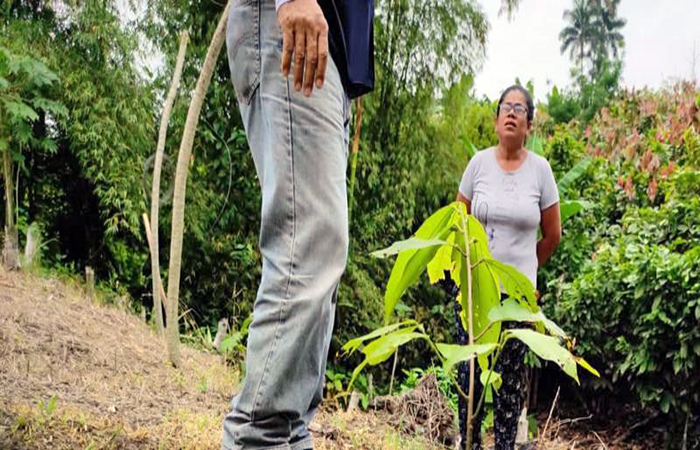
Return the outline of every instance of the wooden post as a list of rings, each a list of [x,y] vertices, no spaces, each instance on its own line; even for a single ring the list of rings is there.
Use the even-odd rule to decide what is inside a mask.
[[[87,266],[86,266],[85,270],[86,284],[88,295],[91,297],[93,297],[95,293],[95,278],[94,271],[91,267]]]

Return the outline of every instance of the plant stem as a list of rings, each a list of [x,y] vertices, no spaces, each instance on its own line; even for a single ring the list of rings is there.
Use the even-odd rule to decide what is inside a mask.
[[[17,225],[15,221],[16,207],[14,195],[15,189],[13,185],[14,183],[11,154],[11,150],[8,143],[8,147],[3,152],[3,174],[5,181],[5,214],[6,220],[3,253],[4,266],[9,270],[14,270],[19,268],[19,249]]]
[[[362,97],[361,97],[355,101],[356,109],[356,114],[354,128],[354,133],[352,147],[351,174],[349,184],[349,204],[348,219],[352,218],[352,212],[355,201],[354,200],[354,189],[356,177],[356,169],[359,150],[359,144],[361,132],[362,118]]]
[[[188,111],[178,157],[175,176],[174,187],[169,269],[168,274],[168,298],[166,319],[167,323],[166,330],[169,360],[176,367],[180,366],[179,333],[178,306],[184,224],[185,195],[187,176],[196,129],[205,96],[210,83],[217,59],[225,40],[226,30],[230,0],[226,5],[213,36],[204,61]]]
[[[486,382],[478,403],[474,411],[474,414],[477,415],[482,407],[485,400],[486,389],[490,382],[491,376],[493,372],[493,369],[491,369],[487,376]],[[494,368],[502,350],[502,346],[499,346],[496,354],[492,362],[491,367]],[[505,344],[503,342],[503,347]]]
[[[393,386],[395,374],[396,366],[397,366],[398,352],[399,348],[397,347],[395,352],[394,354],[394,358],[391,376],[389,391],[388,395],[391,396],[393,391]]]
[[[159,220],[160,186],[162,163],[168,126],[172,109],[180,83],[188,40],[188,31],[183,31],[181,35],[180,44],[170,90],[166,99],[161,119],[154,163],[151,199],[151,207],[150,228],[152,239],[149,246],[151,257],[153,308],[159,333],[164,333],[163,307],[168,311],[167,299],[162,307],[160,294],[163,288],[160,272],[159,255]]]
[[[467,288],[468,310],[467,312],[468,322],[469,346],[474,344],[473,319],[472,274],[469,236],[468,231],[468,222],[464,212],[465,207],[460,207],[460,212],[462,220],[466,255],[467,281]],[[474,409],[473,411],[474,401],[475,357],[470,360],[469,392],[467,401],[468,405],[467,410],[467,428],[466,432],[467,448],[471,450],[473,439],[472,434]]]

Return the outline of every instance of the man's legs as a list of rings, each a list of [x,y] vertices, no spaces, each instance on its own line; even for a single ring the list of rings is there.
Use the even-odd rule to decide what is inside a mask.
[[[306,427],[321,399],[326,360],[333,324],[336,289],[346,264],[348,240],[346,185],[347,133],[346,129],[347,101],[337,69],[330,62],[323,90],[315,90],[310,99],[293,90],[292,79],[284,80],[280,71],[282,41],[273,0],[238,0],[232,5],[227,36],[228,51],[232,76],[262,191],[262,216],[260,245],[263,261],[262,277],[254,307],[254,317],[248,336],[247,374],[241,391],[232,403],[233,409],[225,419],[222,445],[223,449],[304,449],[313,447]]]

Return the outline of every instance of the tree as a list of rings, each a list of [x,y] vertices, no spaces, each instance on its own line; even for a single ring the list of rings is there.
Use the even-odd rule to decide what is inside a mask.
[[[151,202],[151,212],[150,225],[152,240],[150,246],[152,274],[152,280],[153,310],[159,331],[163,331],[164,325],[161,301],[162,282],[160,274],[159,249],[159,217],[160,195],[160,178],[167,131],[173,104],[175,100],[179,86],[187,47],[188,35],[185,30],[181,36],[177,60],[173,75],[173,80],[164,107],[159,132],[157,147],[154,162]]]
[[[62,104],[49,98],[47,88],[51,86],[58,80],[58,76],[39,60],[29,56],[19,56],[0,46],[0,150],[3,156],[3,175],[5,182],[5,235],[3,251],[4,265],[9,269],[19,268],[19,244],[17,224],[15,219],[16,213],[15,194],[15,172],[13,166],[15,162],[25,171],[23,150],[34,149],[51,153],[56,151],[56,144],[53,138],[48,136],[35,136],[33,124],[46,114],[52,115],[54,120],[65,117],[67,112]]]
[[[624,46],[624,38],[621,33],[621,29],[625,26],[627,20],[617,17],[617,13],[620,0],[574,0],[573,9],[564,11],[564,19],[568,20],[568,25],[560,33],[559,38],[561,42],[561,53],[570,52],[570,56],[578,65],[579,72],[584,73],[584,62],[590,62],[590,75],[592,79],[601,74],[606,61],[610,61],[610,57],[618,59],[620,49]]]
[[[609,60],[610,54],[614,59],[618,58],[620,49],[624,46],[624,37],[621,33],[622,28],[626,25],[626,20],[616,16],[620,0],[592,0],[592,7],[595,13],[596,18],[594,22],[595,29],[593,47],[593,72],[594,76],[600,74],[603,69],[604,62]]]
[[[187,175],[196,129],[203,102],[213,74],[219,54],[224,43],[230,1],[222,13],[210,44],[190,105],[180,148],[175,178],[171,240],[170,263],[169,268],[167,330],[168,352],[171,363],[176,366],[180,366],[178,305],[184,223],[184,212]]]
[[[561,42],[560,53],[570,52],[570,58],[574,60],[579,66],[579,70],[583,72],[584,61],[589,57],[592,45],[595,38],[596,27],[594,25],[594,12],[587,0],[574,0],[573,8],[565,11],[563,15],[564,19],[568,21],[568,25],[560,33],[559,38]]]

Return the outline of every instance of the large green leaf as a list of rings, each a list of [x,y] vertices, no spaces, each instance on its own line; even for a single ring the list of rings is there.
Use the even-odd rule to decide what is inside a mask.
[[[413,250],[407,250],[399,254],[392,270],[385,292],[385,324],[389,323],[397,303],[408,287],[417,281],[428,264],[434,257],[439,247],[434,246]],[[451,204],[439,210],[426,220],[416,233],[415,237],[420,239],[429,240],[437,239],[444,240],[450,232],[450,228],[455,214],[455,207]]]
[[[593,204],[589,202],[581,200],[565,200],[560,203],[560,208],[561,224],[565,223],[568,219],[581,211],[589,208],[593,206]]]
[[[390,356],[394,354],[399,347],[415,339],[430,339],[426,334],[412,332],[407,329],[401,329],[385,335],[373,341],[363,348],[362,351],[365,355],[365,359],[362,362],[354,371],[347,390],[349,390],[360,373],[366,365],[376,365],[387,360]]]
[[[472,268],[472,295],[473,329],[475,337],[490,325],[488,314],[491,308],[500,304],[500,291],[498,278],[492,269],[483,262],[492,259],[488,247],[488,238],[480,222],[473,216],[468,216],[466,220],[470,245],[470,257]],[[460,284],[462,312],[462,321],[466,331],[469,327],[466,314],[468,310],[467,283],[467,266],[462,264],[460,272],[461,283]],[[500,331],[500,324],[488,330],[479,340],[478,343],[497,342]],[[466,209],[461,212],[466,214]]]
[[[573,356],[576,361],[578,365],[579,365],[597,377],[601,377],[598,371],[594,368],[586,361],[581,357]]]
[[[438,343],[436,346],[444,359],[443,364],[445,371],[449,371],[453,366],[461,362],[470,360],[477,356],[483,355],[486,356],[495,350],[498,344],[494,343],[467,345],[445,344]]]
[[[406,330],[399,330],[383,336],[373,341],[363,348],[362,352],[364,353],[370,365],[376,365],[386,360],[397,350],[399,346],[403,345],[415,339],[428,339],[427,335],[422,333],[410,332]]]
[[[384,258],[395,255],[408,250],[417,250],[437,246],[442,246],[448,244],[446,241],[438,239],[421,239],[413,237],[406,240],[394,242],[390,247],[372,252],[371,255],[378,258]]]
[[[1,76],[0,77],[0,89],[4,89],[8,87],[9,85],[9,83],[7,79]]]
[[[495,272],[507,294],[511,297],[518,299],[525,298],[532,308],[537,308],[537,303],[535,293],[535,289],[530,279],[513,267],[491,258],[484,261],[484,265],[488,266]]]
[[[571,377],[579,384],[576,366],[576,361],[574,357],[566,348],[562,347],[560,338],[549,336],[526,329],[513,329],[506,331],[506,338],[516,338],[524,343],[538,356],[543,359],[554,362],[560,366],[565,373]]]
[[[580,161],[561,178],[557,185],[560,195],[563,195],[570,185],[583,174],[593,161],[591,158],[585,158]]]
[[[492,370],[486,370],[481,372],[480,379],[483,386],[491,385],[498,391],[502,384],[502,378],[501,374]]]
[[[538,323],[542,323],[549,333],[562,338],[567,338],[566,333],[558,326],[544,315],[542,311],[534,312],[530,309],[514,299],[510,298],[504,301],[502,305],[498,305],[491,309],[489,316],[490,321],[495,322],[513,321],[517,322]]]
[[[366,341],[374,339],[386,334],[393,332],[403,327],[410,332],[411,332],[418,328],[419,324],[414,320],[408,320],[403,322],[390,325],[383,327],[363,336],[353,339],[345,344],[342,348],[342,351],[346,354],[351,354],[355,351]]]
[[[455,232],[451,232],[446,239],[448,244],[440,247],[431,261],[427,264],[427,270],[431,285],[445,278],[445,271],[452,272],[455,266],[455,262],[452,257],[453,253],[456,249],[455,243]]]

